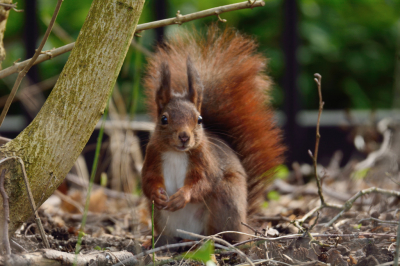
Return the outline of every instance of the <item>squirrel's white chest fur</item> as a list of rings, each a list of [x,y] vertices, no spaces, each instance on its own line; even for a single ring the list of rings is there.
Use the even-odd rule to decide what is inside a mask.
[[[178,236],[183,238],[190,239],[190,237],[186,235],[182,235],[176,232],[176,229],[180,229],[198,234],[203,233],[206,219],[205,206],[203,203],[188,203],[184,208],[173,212],[162,210],[161,213],[161,219],[165,227],[164,232],[167,235]],[[179,190],[179,188],[183,187],[189,164],[189,158],[187,153],[181,152],[170,151],[162,153],[162,170],[164,178],[164,182],[168,196],[170,197]]]
[[[186,174],[188,169],[188,165],[189,161],[188,154],[184,152],[169,151],[162,154],[162,167],[164,178],[165,185],[168,196],[172,196],[179,188],[183,187]]]

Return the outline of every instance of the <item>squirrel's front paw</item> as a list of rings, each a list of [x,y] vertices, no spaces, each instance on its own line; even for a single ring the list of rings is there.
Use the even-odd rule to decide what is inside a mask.
[[[153,199],[156,208],[158,209],[162,209],[166,207],[168,202],[168,197],[166,192],[165,189],[164,189],[160,187],[153,191],[151,198],[152,201]]]
[[[183,187],[176,192],[176,193],[171,196],[168,202],[166,207],[164,209],[172,212],[176,211],[185,207],[186,205],[190,200],[190,192],[187,188]]]

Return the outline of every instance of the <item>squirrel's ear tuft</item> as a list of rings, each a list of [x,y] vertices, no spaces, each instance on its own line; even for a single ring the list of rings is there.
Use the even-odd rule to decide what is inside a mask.
[[[156,101],[158,112],[159,115],[165,106],[170,100],[171,96],[171,76],[169,66],[167,62],[163,62],[161,63],[160,74],[160,85],[156,93]]]
[[[194,66],[191,60],[190,56],[188,56],[187,61],[187,65],[188,87],[188,98],[196,107],[198,111],[201,111],[201,107],[203,94],[203,85],[201,81],[200,76],[198,72]]]

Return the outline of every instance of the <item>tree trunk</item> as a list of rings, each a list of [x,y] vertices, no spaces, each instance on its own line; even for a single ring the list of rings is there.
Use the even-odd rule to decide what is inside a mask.
[[[86,144],[103,112],[116,80],[130,44],[144,4],[144,0],[97,0],[93,2],[75,45],[67,62],[52,92],[37,116],[31,124],[13,140],[0,148],[4,157],[19,156],[24,161],[33,196],[38,207],[53,193],[53,191],[59,186]],[[10,219],[9,234],[13,234],[18,227],[32,215],[20,167],[15,160],[9,160],[0,166],[0,171],[5,168],[10,169],[6,175],[5,185],[10,199]],[[0,209],[0,220],[3,221],[4,214]]]
[[[2,6],[0,6],[0,69],[1,71],[2,67],[1,65],[4,60],[6,55],[6,51],[5,51],[3,42],[4,34],[4,33],[6,29],[6,25],[10,9],[6,7]],[[8,4],[12,4],[12,0],[0,0],[0,3]]]

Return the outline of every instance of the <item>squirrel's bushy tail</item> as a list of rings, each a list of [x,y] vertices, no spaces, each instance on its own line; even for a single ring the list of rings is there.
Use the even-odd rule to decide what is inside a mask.
[[[155,93],[160,83],[160,66],[162,62],[168,62],[171,74],[171,87],[175,93],[184,93],[187,89],[187,75],[186,60],[189,54],[198,71],[204,86],[203,100],[201,114],[203,118],[203,125],[205,129],[216,134],[227,142],[238,155],[248,176],[248,215],[253,214],[258,210],[263,193],[275,167],[283,162],[284,147],[281,143],[281,132],[275,125],[272,111],[268,105],[269,99],[267,94],[271,84],[269,77],[264,73],[267,59],[256,51],[257,46],[255,41],[238,33],[232,29],[219,30],[215,25],[208,29],[206,38],[197,33],[186,33],[177,35],[158,46],[154,56],[149,59],[148,64],[147,75],[144,80],[147,95],[149,111],[153,118],[156,118]]]

